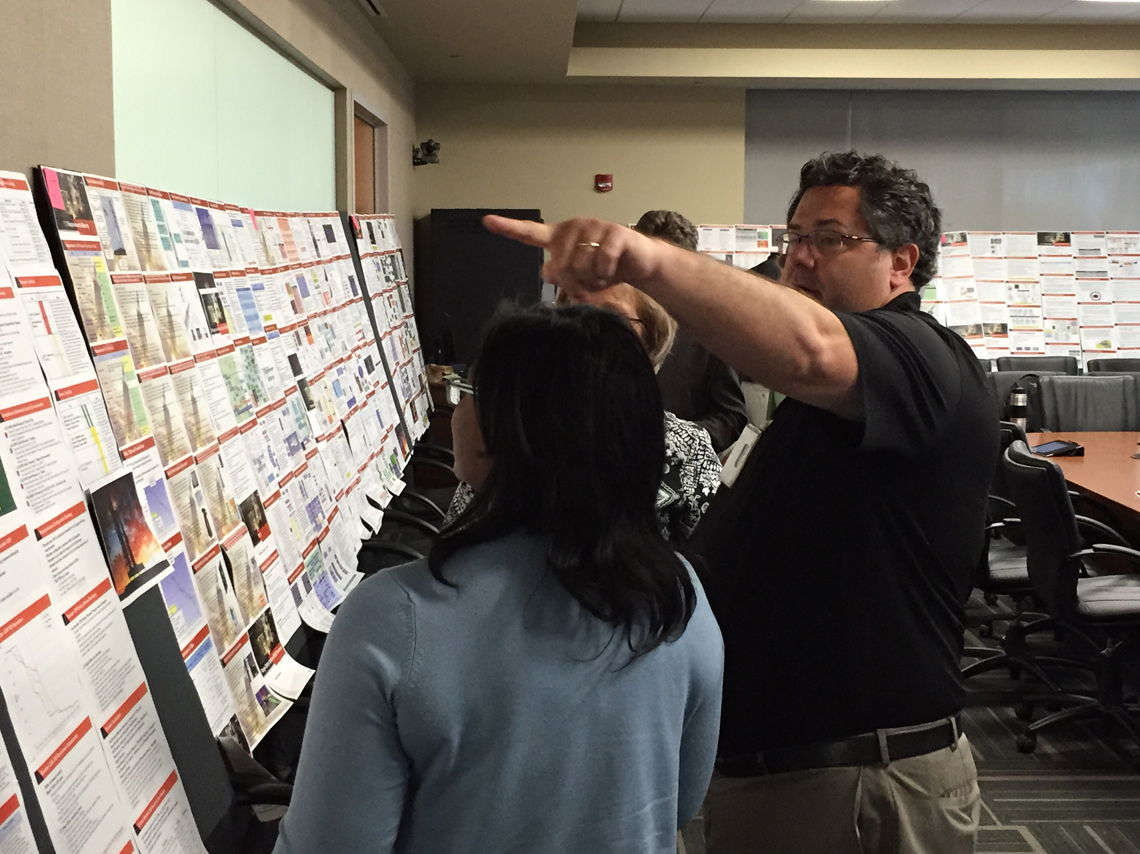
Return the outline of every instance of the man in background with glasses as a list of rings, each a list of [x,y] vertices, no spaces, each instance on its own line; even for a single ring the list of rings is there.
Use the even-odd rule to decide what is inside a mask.
[[[696,532],[709,569],[704,578],[727,648],[718,762],[704,811],[709,854],[973,851],[980,806],[975,766],[959,721],[965,693],[959,674],[964,605],[982,548],[986,492],[998,458],[997,414],[977,360],[965,342],[920,311],[919,291],[935,274],[941,220],[928,188],[915,174],[881,158],[850,152],[824,155],[804,165],[789,212],[779,285],[597,219],[576,219],[552,226],[487,217],[488,229],[550,250],[544,276],[567,290],[591,291],[622,280],[648,292],[727,364],[788,396],[733,485]]]

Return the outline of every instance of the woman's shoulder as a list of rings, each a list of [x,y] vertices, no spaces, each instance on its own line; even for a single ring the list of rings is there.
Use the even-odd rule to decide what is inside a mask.
[[[546,545],[540,538],[522,533],[514,533],[482,543],[463,547],[448,557],[440,569],[442,576],[456,587],[440,582],[433,573],[426,558],[380,571],[375,577],[384,579],[376,584],[397,586],[415,603],[435,603],[452,601],[460,588],[470,588],[473,583],[492,582],[499,576],[514,577],[525,567],[545,568]],[[369,578],[361,587],[373,580]]]
[[[694,568],[684,556],[677,554],[688,570],[696,599],[692,614],[679,640],[687,658],[701,662],[702,669],[709,668],[709,673],[718,672],[723,663],[723,640],[719,625],[712,611],[705,591]]]

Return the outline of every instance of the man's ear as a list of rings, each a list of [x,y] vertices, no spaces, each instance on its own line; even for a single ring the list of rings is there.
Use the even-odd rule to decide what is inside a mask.
[[[919,258],[920,250],[916,244],[907,244],[891,251],[890,283],[892,292],[904,287],[911,286],[911,276]]]

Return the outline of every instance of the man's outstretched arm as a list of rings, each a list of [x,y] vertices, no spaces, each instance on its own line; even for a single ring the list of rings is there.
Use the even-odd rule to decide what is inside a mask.
[[[612,223],[582,217],[553,225],[488,216],[483,221],[490,231],[549,251],[550,257],[543,269],[544,278],[575,296],[626,281],[653,297],[714,354],[739,371],[784,394],[848,418],[859,419],[861,411],[857,380],[858,366],[853,345],[841,321],[833,312],[794,290]]]

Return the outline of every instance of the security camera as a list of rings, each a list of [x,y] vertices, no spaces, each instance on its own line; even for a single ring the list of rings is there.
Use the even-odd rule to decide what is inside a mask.
[[[438,153],[440,149],[440,144],[432,139],[428,139],[417,146],[413,148],[413,165],[418,165],[437,164],[439,161]]]

